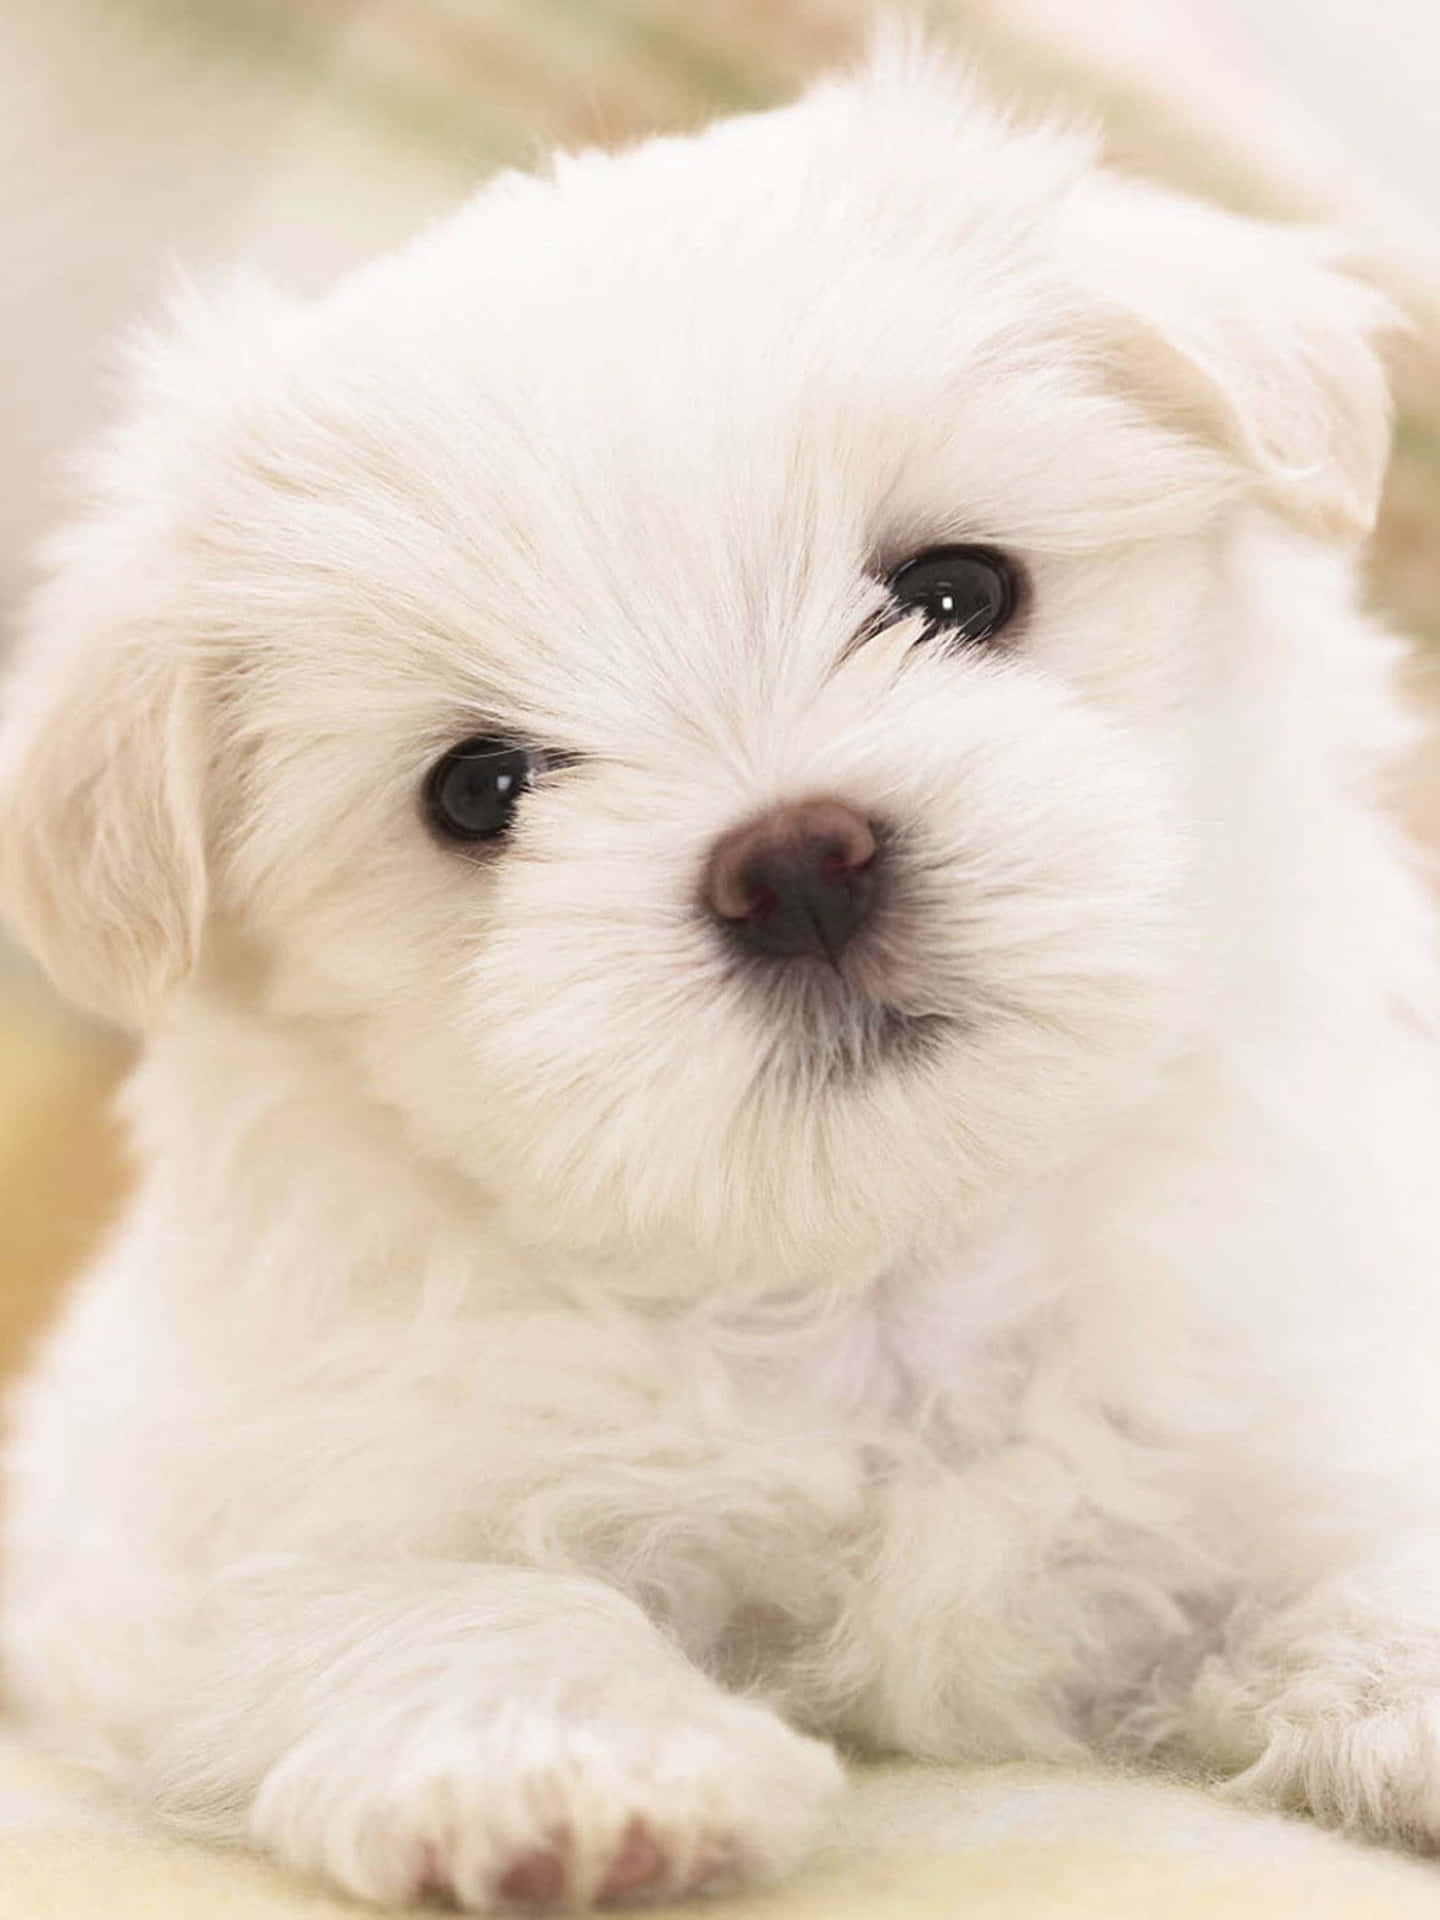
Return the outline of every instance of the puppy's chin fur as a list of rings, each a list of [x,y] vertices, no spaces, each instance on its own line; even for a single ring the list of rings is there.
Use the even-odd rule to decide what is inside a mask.
[[[662,1895],[779,1870],[797,1856],[839,1772],[817,1735],[937,1757],[1164,1751],[1254,1795],[1391,1838],[1440,1845],[1440,1524],[1434,1439],[1436,991],[1431,911],[1375,798],[1409,731],[1391,688],[1395,645],[1356,609],[1349,552],[1374,510],[1387,434],[1376,299],[1334,270],[1325,236],[1267,230],[1112,179],[1072,134],[1010,128],[935,60],[894,52],[786,110],[492,184],[462,211],[309,309],[239,286],[142,354],[140,405],[94,461],[95,507],[57,542],[0,736],[0,881],[17,924],[76,997],[150,1029],[129,1101],[141,1189],[17,1403],[3,1628],[13,1689],[39,1722],[178,1819],[388,1902],[439,1890],[472,1907]],[[740,823],[818,796],[872,822],[883,857],[872,914],[833,966],[744,952],[705,902],[710,850]],[[956,544],[1004,550],[1021,580],[1015,620],[982,645],[949,640],[887,597],[886,579],[915,553]],[[537,772],[503,838],[466,847],[437,834],[423,798],[436,761],[476,735],[533,748]]]

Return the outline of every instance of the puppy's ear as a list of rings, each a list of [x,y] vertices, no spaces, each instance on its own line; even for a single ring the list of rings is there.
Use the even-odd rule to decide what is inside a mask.
[[[73,594],[53,590],[9,687],[0,746],[0,899],[19,933],[66,993],[94,1011],[125,1023],[142,1022],[164,992],[191,971],[197,956],[207,893],[200,801],[200,748],[191,688],[166,635],[155,634],[121,605],[77,605]]]
[[[1334,240],[1324,233],[1241,218],[1204,204],[1101,172],[1079,184],[1064,214],[1063,239],[1072,272],[1100,309],[1106,360],[1145,404],[1176,425],[1201,435],[1243,465],[1261,501],[1309,533],[1332,538],[1359,538],[1374,524],[1388,448],[1389,403],[1386,379],[1372,339],[1397,319],[1383,298],[1338,270]]]
[[[65,992],[92,1010],[125,1023],[140,1023],[197,962],[207,901],[203,700],[186,578],[189,529],[202,476],[212,467],[269,322],[285,305],[262,288],[235,285],[212,304],[187,291],[176,301],[170,330],[141,344],[132,357],[129,413],[86,463],[91,510],[56,538],[0,703],[0,907]]]

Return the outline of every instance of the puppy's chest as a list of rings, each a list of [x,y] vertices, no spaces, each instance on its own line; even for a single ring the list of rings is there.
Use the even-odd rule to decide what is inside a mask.
[[[707,1310],[670,1323],[537,1333],[536,1355],[548,1344],[551,1366],[514,1366],[509,1378],[528,1380],[527,1407],[517,1407],[501,1457],[476,1461],[487,1488],[487,1531],[499,1530],[501,1548],[616,1580],[701,1641],[755,1609],[812,1629],[834,1613],[838,1594],[865,1577],[884,1538],[888,1506],[909,1487],[955,1487],[1005,1447],[1041,1348],[1034,1327],[966,1310],[940,1287],[909,1283],[819,1314],[803,1301],[768,1301],[744,1310]],[[583,1382],[554,1356],[583,1350],[591,1356]]]

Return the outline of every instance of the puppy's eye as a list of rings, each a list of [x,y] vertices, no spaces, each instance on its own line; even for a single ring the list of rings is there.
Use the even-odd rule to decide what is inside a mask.
[[[510,825],[518,800],[542,762],[540,756],[530,749],[498,738],[472,736],[447,752],[431,769],[426,778],[423,795],[425,811],[433,828],[446,838],[468,842],[491,839],[503,834]]]
[[[974,544],[928,549],[896,569],[887,582],[892,602],[904,610],[920,613],[926,620],[926,638],[941,634],[968,643],[980,642],[999,632],[1011,619],[1017,603],[1016,569],[1004,554],[993,548]]]

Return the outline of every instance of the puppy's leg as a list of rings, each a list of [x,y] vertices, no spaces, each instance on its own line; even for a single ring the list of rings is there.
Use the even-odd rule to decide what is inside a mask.
[[[804,1850],[822,1803],[843,1778],[829,1749],[794,1732],[766,1707],[726,1694],[681,1657],[628,1599],[588,1579],[510,1569],[412,1563],[366,1577],[355,1567],[246,1572],[217,1586],[198,1619],[198,1655],[144,1761],[154,1799],[173,1817],[223,1837],[246,1838],[285,1862],[371,1900],[396,1904],[433,1891],[468,1909],[597,1904],[683,1893],[717,1879],[745,1880],[779,1872]]]
[[[1204,1663],[1184,1711],[1181,1741],[1204,1762],[1233,1775],[1223,1791],[1247,1802],[1307,1810],[1328,1825],[1430,1850],[1440,1846],[1440,1535],[1415,1535],[1346,1574],[1329,1578],[1300,1599],[1270,1612],[1249,1608],[1234,1621],[1224,1649]]]

